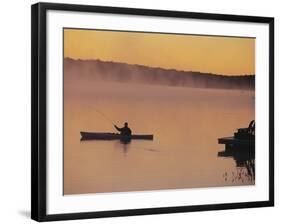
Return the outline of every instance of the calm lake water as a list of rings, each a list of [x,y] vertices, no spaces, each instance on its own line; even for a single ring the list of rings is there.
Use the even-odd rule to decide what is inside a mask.
[[[90,82],[79,80],[77,82],[65,83],[64,91],[64,194],[73,194],[107,192],[152,190],[165,189],[206,187],[237,185],[249,185],[254,184],[254,177],[249,174],[245,166],[237,167],[236,161],[232,158],[218,157],[218,152],[224,150],[224,145],[219,145],[217,139],[221,137],[232,136],[236,129],[242,127],[247,127],[250,121],[254,119],[255,113],[254,91],[230,90],[202,89],[153,85],[144,85],[108,82]],[[113,141],[80,141],[80,131],[105,132],[116,132],[109,120],[113,120],[120,127],[126,120],[134,134],[154,134],[154,141],[132,140],[127,146],[117,140]],[[108,119],[101,115],[101,111]]]

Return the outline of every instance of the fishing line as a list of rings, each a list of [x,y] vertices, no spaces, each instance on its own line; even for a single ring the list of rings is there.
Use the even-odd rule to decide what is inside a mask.
[[[94,108],[92,108],[95,112],[99,114],[109,122],[113,125],[115,125],[114,122],[103,113],[100,111]]]

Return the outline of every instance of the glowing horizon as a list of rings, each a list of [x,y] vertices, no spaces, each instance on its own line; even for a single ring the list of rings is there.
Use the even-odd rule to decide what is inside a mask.
[[[93,60],[110,61],[122,63],[142,65],[152,67],[160,67],[164,69],[172,69],[186,71],[196,71],[200,72],[227,75],[255,75],[255,38],[211,36],[188,35],[176,34],[142,33],[138,32],[110,31],[75,29],[64,29],[64,57],[68,58],[86,60]]]

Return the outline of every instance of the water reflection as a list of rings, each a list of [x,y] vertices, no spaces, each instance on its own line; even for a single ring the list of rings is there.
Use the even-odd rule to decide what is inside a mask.
[[[254,117],[254,107],[249,103],[255,91],[222,90],[181,88],[157,86],[153,86],[101,83],[91,83],[82,82],[78,84],[65,86],[64,117],[64,194],[70,194],[152,190],[228,186],[252,184],[254,182],[231,182],[232,172],[236,175],[236,164],[233,159],[223,159],[217,156],[217,138],[232,133],[234,127],[242,127]],[[119,139],[108,141],[104,140],[80,141],[79,131],[104,132],[114,133],[112,124],[91,109],[91,105],[99,109],[107,116],[117,121],[119,126],[124,121],[128,121],[133,133],[147,133],[152,134],[156,137],[151,141],[139,139],[121,143]],[[222,173],[228,171],[227,182],[222,178]],[[220,116],[220,121],[213,118]],[[73,91],[74,87],[78,91]]]
[[[153,148],[140,147],[136,146],[132,146],[131,142],[133,141],[130,139],[120,139],[116,145],[116,148],[122,149],[124,156],[126,156],[131,149],[138,150],[144,150],[150,152],[159,152],[161,151]]]
[[[227,172],[223,173],[223,177],[226,182],[228,181],[235,182],[239,182],[241,181],[243,183],[247,181],[248,182],[254,182],[255,180],[255,151],[254,147],[247,147],[249,148],[243,147],[234,146],[232,147],[228,147],[223,151],[218,152],[218,157],[231,158],[235,161],[236,168],[236,172],[231,171],[231,175]]]
[[[118,145],[122,148],[124,156],[126,156],[130,148],[131,139],[129,138],[123,138],[125,139],[120,139],[118,143],[119,143]]]

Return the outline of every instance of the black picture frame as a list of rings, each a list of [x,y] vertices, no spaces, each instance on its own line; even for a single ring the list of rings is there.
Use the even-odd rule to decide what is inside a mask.
[[[31,70],[31,90],[32,100],[31,111],[32,121],[31,125],[32,129],[32,134],[31,174],[32,178],[31,183],[31,218],[37,221],[71,220],[76,219],[94,218],[124,216],[171,213],[199,211],[248,208],[274,206],[274,18],[268,17],[263,17],[219,14],[201,13],[177,11],[169,11],[145,9],[111,7],[49,3],[37,3],[32,6],[32,17],[31,22],[32,27]],[[46,58],[46,35],[46,14],[48,10],[57,10],[81,12],[96,12],[116,14],[137,15],[159,17],[203,19],[208,20],[220,20],[225,21],[261,23],[269,25],[269,116],[269,187],[269,200],[265,201],[203,205],[189,206],[166,207],[122,210],[91,212],[60,214],[54,214],[50,215],[46,213],[46,143],[46,120],[47,116],[46,111]]]

